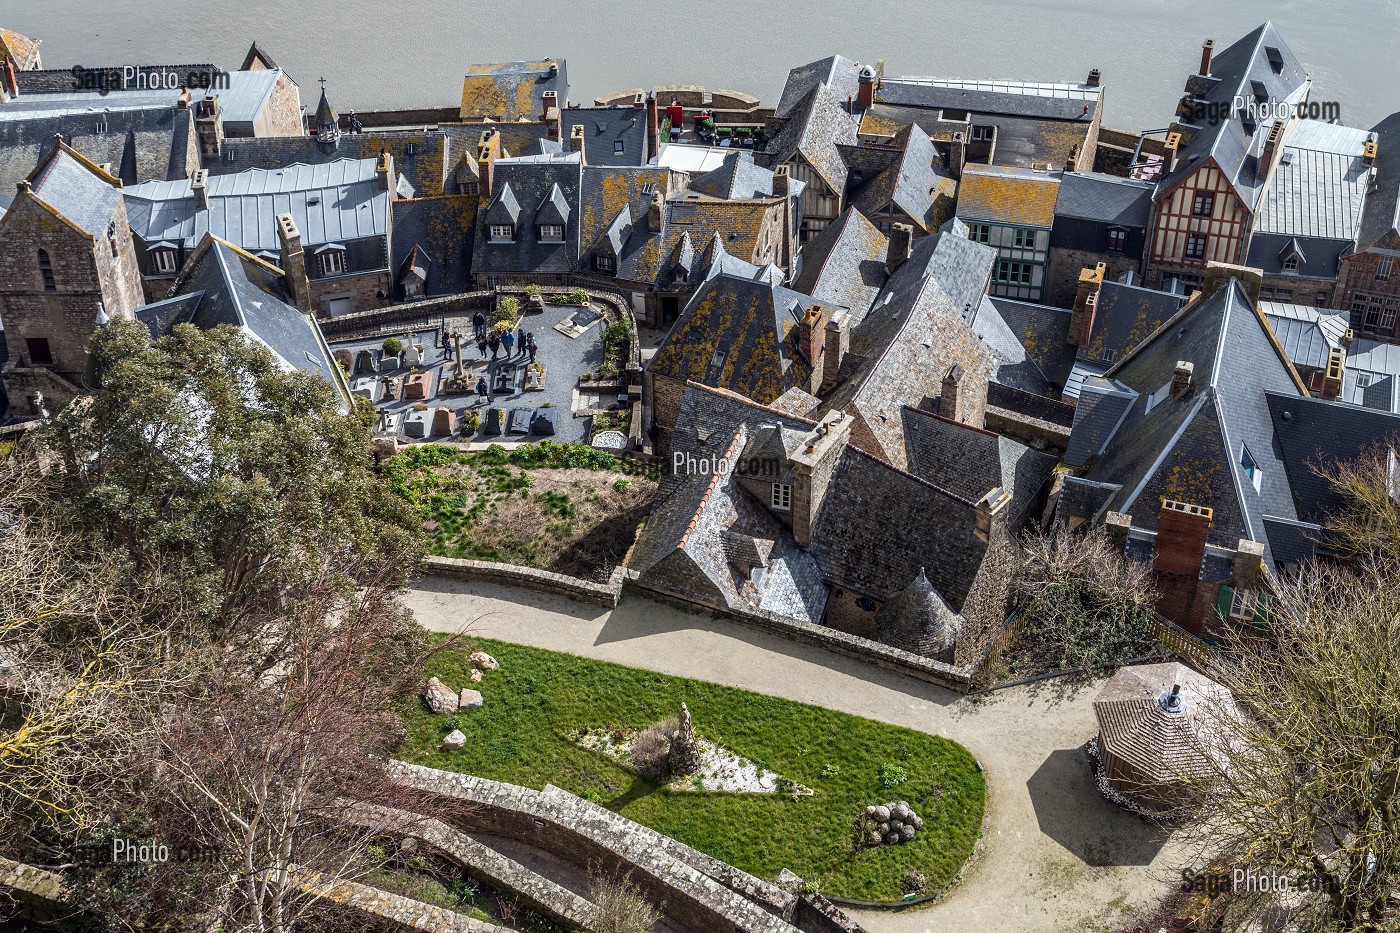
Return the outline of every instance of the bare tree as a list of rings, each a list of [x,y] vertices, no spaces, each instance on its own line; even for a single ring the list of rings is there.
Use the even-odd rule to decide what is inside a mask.
[[[1353,559],[1378,560],[1400,569],[1400,435],[1389,443],[1371,447],[1354,460],[1338,462],[1317,462],[1312,467],[1343,499],[1343,506],[1327,518],[1328,541]]]

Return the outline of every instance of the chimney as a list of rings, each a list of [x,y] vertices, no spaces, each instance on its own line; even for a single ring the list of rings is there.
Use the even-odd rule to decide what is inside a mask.
[[[963,376],[963,370],[960,364],[954,364],[942,380],[939,413],[942,417],[961,423],[965,421],[964,400],[961,383]]]
[[[1341,347],[1330,348],[1326,366],[1323,371],[1314,374],[1312,382],[1312,388],[1319,396],[1325,399],[1335,399],[1339,397],[1342,391],[1345,368],[1346,350]]]
[[[912,225],[896,223],[891,226],[888,244],[888,249],[886,263],[887,272],[891,274],[911,256],[912,252],[913,229]]]
[[[1213,56],[1214,44],[1214,40],[1209,38],[1204,41],[1202,48],[1199,74],[1203,76],[1210,76]]]
[[[297,307],[304,312],[311,313],[311,299],[301,235],[291,215],[287,213],[277,215],[276,220],[282,267],[287,289]]]
[[[1121,555],[1125,553],[1131,528],[1131,515],[1122,512],[1110,511],[1105,515],[1104,526],[1115,553]]]
[[[557,77],[559,73],[559,67],[557,63],[551,61],[548,66],[547,73],[549,78]]]
[[[562,133],[562,114],[558,101],[557,91],[550,90],[543,93],[543,120],[547,127],[547,138],[554,141],[560,141]]]
[[[584,125],[579,124],[572,127],[570,138],[570,151],[576,153],[580,154],[582,163],[586,164],[585,139],[586,141]]]
[[[798,347],[802,355],[813,368],[813,390],[820,385],[823,359],[823,341],[825,321],[822,306],[814,304],[806,310],[799,324]]]
[[[846,310],[838,310],[833,313],[826,323],[823,350],[822,376],[817,395],[824,396],[833,389],[839,380],[841,366],[849,349],[850,337],[850,312]]]
[[[648,207],[648,230],[653,233],[661,232],[663,225],[664,197],[660,190],[652,192]]]
[[[221,109],[217,96],[205,96],[198,106],[195,123],[202,155],[206,160],[220,158],[224,133]]]
[[[1090,70],[1086,82],[1087,86],[1094,87],[1101,87],[1101,73],[1100,69],[1095,68]]]
[[[966,154],[966,139],[963,132],[954,132],[951,137],[948,164],[950,172],[954,178],[960,178],[967,159]]]
[[[208,190],[208,170],[199,168],[193,175],[191,179],[191,188],[198,210],[205,210],[209,209]]]
[[[773,171],[772,193],[774,197],[786,199],[791,195],[789,167],[786,163],[776,167]]]
[[[801,547],[810,548],[812,541],[812,531],[821,509],[837,461],[848,443],[854,419],[840,411],[832,411],[824,415],[816,429],[807,438],[805,444],[792,454],[790,460],[793,471],[793,487],[790,514],[794,539]]]
[[[380,181],[382,189],[390,194],[391,200],[396,197],[397,187],[397,181],[393,158],[386,150],[381,150],[376,161],[375,175]]]
[[[1176,361],[1169,395],[1174,399],[1179,398],[1190,389],[1195,365],[1189,361]]]
[[[858,88],[856,104],[859,109],[866,110],[873,106],[878,79],[874,66],[867,65],[861,68],[858,78]]]
[[[1364,145],[1362,159],[1364,165],[1372,166],[1378,153],[1378,145],[1377,141],[1374,137],[1367,140]]]
[[[1237,588],[1258,591],[1264,583],[1265,570],[1263,558],[1264,554],[1264,544],[1247,539],[1239,539],[1233,561],[1233,585]]]
[[[1011,501],[1011,494],[1001,487],[996,487],[989,491],[976,505],[976,536],[981,542],[990,544],[995,539],[1002,539],[1008,534],[1008,507]]]
[[[1068,157],[1065,164],[1064,171],[1068,173],[1073,173],[1076,169],[1079,149],[1078,144],[1072,146],[1071,152]]]
[[[648,93],[646,100],[648,135],[648,155],[659,155],[659,110],[656,98],[654,93]]]
[[[1163,499],[1160,511],[1153,555],[1153,569],[1158,588],[1157,611],[1170,620],[1192,631],[1200,631],[1203,612],[1200,608],[1199,579],[1213,516],[1212,508]]]
[[[1260,158],[1257,175],[1262,179],[1267,179],[1271,174],[1283,149],[1282,142],[1284,131],[1284,122],[1276,120],[1271,126],[1266,138]]]
[[[1262,281],[1262,270],[1245,266],[1210,261],[1207,265],[1201,292],[1203,298],[1209,298],[1222,286],[1228,284],[1230,279],[1239,279],[1248,295],[1251,308],[1257,308]]]
[[[495,129],[487,129],[480,135],[477,152],[477,158],[479,174],[479,192],[482,197],[488,199],[492,196],[493,190],[494,166],[500,152],[500,137]]]
[[[1164,142],[1165,156],[1165,164],[1163,170],[1164,175],[1170,174],[1174,169],[1182,136],[1179,131],[1169,131]]]
[[[647,95],[640,91],[634,96],[633,103],[633,107],[637,109],[641,109],[645,108]]]
[[[8,97],[13,98],[19,96],[19,92],[16,69],[12,59],[7,57],[4,59],[3,88],[8,93]]]
[[[1067,335],[1067,343],[1082,347],[1087,346],[1091,338],[1100,291],[1106,272],[1106,264],[1101,262],[1092,268],[1083,268],[1079,276],[1078,286],[1072,310],[1070,326]]]
[[[177,109],[188,109],[192,102],[192,97],[189,89],[181,86],[179,95],[177,97]]]

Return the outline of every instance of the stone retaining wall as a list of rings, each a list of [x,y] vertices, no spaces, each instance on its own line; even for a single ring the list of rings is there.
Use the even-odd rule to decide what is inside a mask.
[[[570,576],[510,564],[431,556],[424,561],[426,571],[431,574],[470,580],[499,583],[552,594],[614,609],[620,600],[625,571],[621,566],[614,569],[607,583],[597,583]]]
[[[540,791],[395,761],[393,778],[407,787],[470,804],[461,818],[462,829],[516,840],[551,853],[577,865],[595,865],[606,871],[627,872],[651,902],[665,905],[666,915],[692,929],[728,933],[863,933],[855,924],[840,926],[812,897],[810,910],[800,909],[804,898],[735,869],[612,812],[553,787]],[[822,925],[796,926],[788,919],[816,913]]]
[[[65,912],[65,886],[60,875],[50,871],[0,857],[0,901],[12,899],[23,915],[40,920],[55,918]]]
[[[387,920],[407,930],[418,930],[427,933],[516,933],[514,929],[471,918],[465,915],[354,882],[338,879],[326,879],[316,873],[294,868],[293,881],[301,890],[334,903],[342,909],[355,911],[366,916]]]

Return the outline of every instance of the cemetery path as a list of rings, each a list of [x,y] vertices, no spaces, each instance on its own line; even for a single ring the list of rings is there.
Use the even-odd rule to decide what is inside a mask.
[[[722,620],[653,601],[629,590],[615,611],[512,587],[427,576],[415,582],[406,600],[423,626],[434,631],[468,630],[481,636],[748,689],[940,735],[965,745],[980,761],[987,780],[987,814],[982,840],[960,883],[947,896],[929,906],[901,911],[851,910],[869,933],[1045,933],[1049,931],[1112,931],[1166,893],[1187,858],[1180,841],[1106,802],[1094,788],[1082,746],[1097,733],[1091,702],[1101,682],[1071,688],[1057,681],[969,698],[940,687]]]

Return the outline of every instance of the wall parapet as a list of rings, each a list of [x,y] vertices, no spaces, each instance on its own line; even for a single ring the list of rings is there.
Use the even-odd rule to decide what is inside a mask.
[[[614,609],[620,601],[625,571],[621,566],[614,568],[606,583],[598,583],[566,575],[511,564],[432,556],[424,560],[425,571],[433,575],[505,584],[566,597]]]

